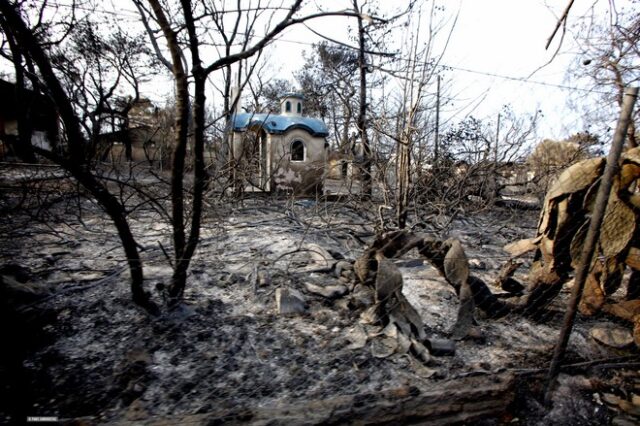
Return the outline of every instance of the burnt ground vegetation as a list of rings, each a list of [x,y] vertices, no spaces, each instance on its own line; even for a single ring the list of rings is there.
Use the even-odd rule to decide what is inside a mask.
[[[201,240],[190,274],[183,304],[155,318],[131,302],[128,273],[117,237],[110,223],[90,201],[58,202],[41,211],[8,209],[2,223],[2,349],[0,421],[19,423],[28,416],[55,416],[70,424],[350,423],[479,422],[486,424],[634,424],[640,383],[637,371],[637,350],[625,345],[617,348],[599,343],[592,337],[592,329],[628,326],[607,316],[579,317],[550,410],[541,403],[544,381],[568,296],[568,288],[552,303],[544,320],[532,320],[515,313],[497,320],[477,316],[477,333],[459,342],[449,340],[458,307],[458,297],[436,270],[413,252],[393,261],[403,275],[403,293],[425,323],[425,335],[444,346],[426,355],[389,348],[383,327],[361,321],[362,307],[371,296],[357,283],[349,267],[375,238],[378,215],[358,203],[259,197],[221,204],[211,198],[205,218]],[[458,238],[466,251],[473,273],[490,284],[508,257],[502,250],[503,245],[534,233],[538,212],[494,208],[473,214],[459,214],[445,231],[423,222],[420,231],[438,238]],[[165,252],[171,248],[169,226],[150,208],[139,208],[128,216],[144,258],[146,284],[159,304],[173,267]],[[283,288],[296,296],[302,305],[286,316],[275,300]],[[14,202],[4,197],[5,208]]]

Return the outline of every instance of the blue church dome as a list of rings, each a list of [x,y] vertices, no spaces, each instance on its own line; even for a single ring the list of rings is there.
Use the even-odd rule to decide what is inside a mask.
[[[233,130],[237,132],[241,132],[254,127],[260,127],[270,134],[282,134],[289,130],[297,129],[301,129],[306,131],[315,137],[324,137],[328,136],[328,129],[323,121],[315,118],[299,116],[294,115],[290,116],[263,113],[259,114],[247,113],[241,113],[233,116],[232,121]]]

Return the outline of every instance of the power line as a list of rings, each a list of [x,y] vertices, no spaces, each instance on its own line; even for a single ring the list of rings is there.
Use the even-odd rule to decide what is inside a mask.
[[[593,89],[589,89],[572,86],[529,79],[530,78],[495,73],[488,71],[465,68],[441,63],[433,66],[442,70],[454,70],[479,75],[496,78],[509,81],[513,81],[525,84],[529,84],[571,91],[586,93],[591,93],[604,95],[609,94],[609,92]],[[124,9],[117,11],[111,11],[103,9],[93,9],[77,5],[73,6],[58,3],[53,6],[69,8],[74,7],[79,10],[109,14],[120,17],[124,15],[131,18],[137,18],[140,16],[134,11]],[[308,42],[283,38],[277,38],[272,41],[308,46],[313,46],[318,42]],[[430,66],[432,65],[413,59],[396,56],[392,59],[410,63],[415,63],[419,66]],[[335,46],[338,48],[347,49],[343,46]],[[235,10],[230,12],[239,12]],[[246,11],[242,9],[239,11]]]
[[[437,65],[443,69],[447,69],[447,68],[470,73],[487,76],[524,83],[556,88],[564,90],[579,91],[579,92],[603,94],[609,94],[609,92],[601,91],[593,89],[588,89],[571,86],[533,80],[523,77],[517,77],[493,73],[489,72],[458,67],[447,65]]]

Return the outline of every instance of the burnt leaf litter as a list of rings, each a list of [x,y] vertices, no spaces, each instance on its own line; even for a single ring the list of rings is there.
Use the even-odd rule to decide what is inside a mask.
[[[183,304],[154,319],[130,301],[127,270],[114,228],[91,203],[83,202],[82,220],[66,218],[58,223],[30,221],[18,228],[21,218],[9,215],[3,223],[2,270],[3,359],[0,422],[13,422],[20,416],[54,416],[70,424],[147,424],[286,423],[411,422],[427,416],[449,422],[475,420],[477,424],[566,424],[568,418],[575,424],[631,424],[636,420],[640,378],[634,369],[593,367],[596,360],[636,360],[637,351],[623,331],[626,325],[607,316],[581,317],[571,338],[566,363],[573,365],[561,374],[551,411],[539,403],[546,371],[558,333],[569,290],[565,288],[549,308],[545,320],[534,320],[516,313],[492,320],[477,309],[471,332],[461,340],[452,339],[460,302],[456,292],[441,273],[414,249],[397,259],[387,259],[390,277],[403,283],[399,297],[416,312],[394,321],[367,321],[367,313],[382,293],[358,281],[354,263],[375,240],[374,218],[346,204],[304,200],[255,199],[233,206],[217,206],[206,213],[201,242],[193,262]],[[493,294],[505,293],[492,284],[508,256],[501,248],[511,242],[535,235],[537,212],[498,209],[456,218],[446,237],[459,240],[466,254],[471,274],[488,283]],[[137,210],[129,221],[142,248],[147,287],[158,301],[173,269],[160,247],[171,247],[170,226],[149,210]],[[479,398],[463,392],[493,384],[497,388],[484,394],[499,407],[485,412],[466,401],[468,417],[438,417],[424,409],[430,404],[445,407],[448,401],[435,402],[440,388],[452,394],[447,398]],[[521,280],[532,258],[524,256],[524,265],[513,275]],[[441,238],[436,229],[420,228],[421,233]],[[416,317],[424,328],[416,331]],[[410,405],[420,399],[422,409]]]

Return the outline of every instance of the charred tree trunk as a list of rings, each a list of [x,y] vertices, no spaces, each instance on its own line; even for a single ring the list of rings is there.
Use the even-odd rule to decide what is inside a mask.
[[[136,243],[127,221],[124,207],[93,174],[89,171],[86,154],[86,142],[80,130],[80,123],[64,90],[54,73],[49,60],[33,34],[27,27],[15,8],[6,0],[0,0],[0,10],[3,14],[10,32],[19,42],[21,49],[30,56],[39,69],[50,95],[54,101],[65,127],[69,149],[69,158],[64,158],[43,149],[37,149],[38,153],[50,159],[69,171],[72,175],[98,202],[113,222],[116,228],[125,252],[131,274],[131,289],[134,302],[153,313],[157,312],[157,308],[143,288],[143,269]],[[15,65],[20,68],[20,63]]]
[[[148,0],[154,14],[167,42],[167,46],[170,52],[172,63],[172,70],[176,86],[176,119],[175,124],[176,134],[171,183],[172,199],[172,220],[174,247],[175,268],[171,284],[168,291],[170,305],[177,303],[183,294],[189,262],[185,260],[186,239],[185,234],[184,211],[184,168],[188,135],[189,100],[188,83],[186,74],[183,65],[176,33],[172,28],[158,0]]]
[[[193,73],[195,84],[194,90],[195,94],[195,100],[193,104],[194,125],[193,129],[194,137],[194,183],[191,218],[191,226],[188,239],[184,250],[180,259],[176,259],[176,267],[169,293],[170,300],[175,303],[182,298],[186,284],[187,271],[199,241],[202,212],[203,196],[207,183],[207,175],[204,162],[204,137],[205,115],[205,90],[206,76],[199,57],[199,45],[189,0],[181,0],[185,15],[185,21],[189,36],[189,45],[191,52]]]
[[[174,78],[176,82],[176,148],[174,158],[172,180],[172,202],[175,267],[168,293],[169,305],[173,306],[181,301],[186,286],[187,272],[199,240],[203,195],[207,182],[207,176],[204,163],[204,143],[205,91],[206,73],[202,67],[199,55],[199,45],[189,0],[180,0],[189,37],[189,47],[191,52],[195,87],[195,101],[193,105],[194,121],[194,189],[193,194],[191,224],[188,240],[186,238],[184,218],[184,170],[186,151],[188,140],[189,97],[187,77],[182,64],[176,33],[172,29],[158,0],[148,0],[166,39],[172,58]]]

